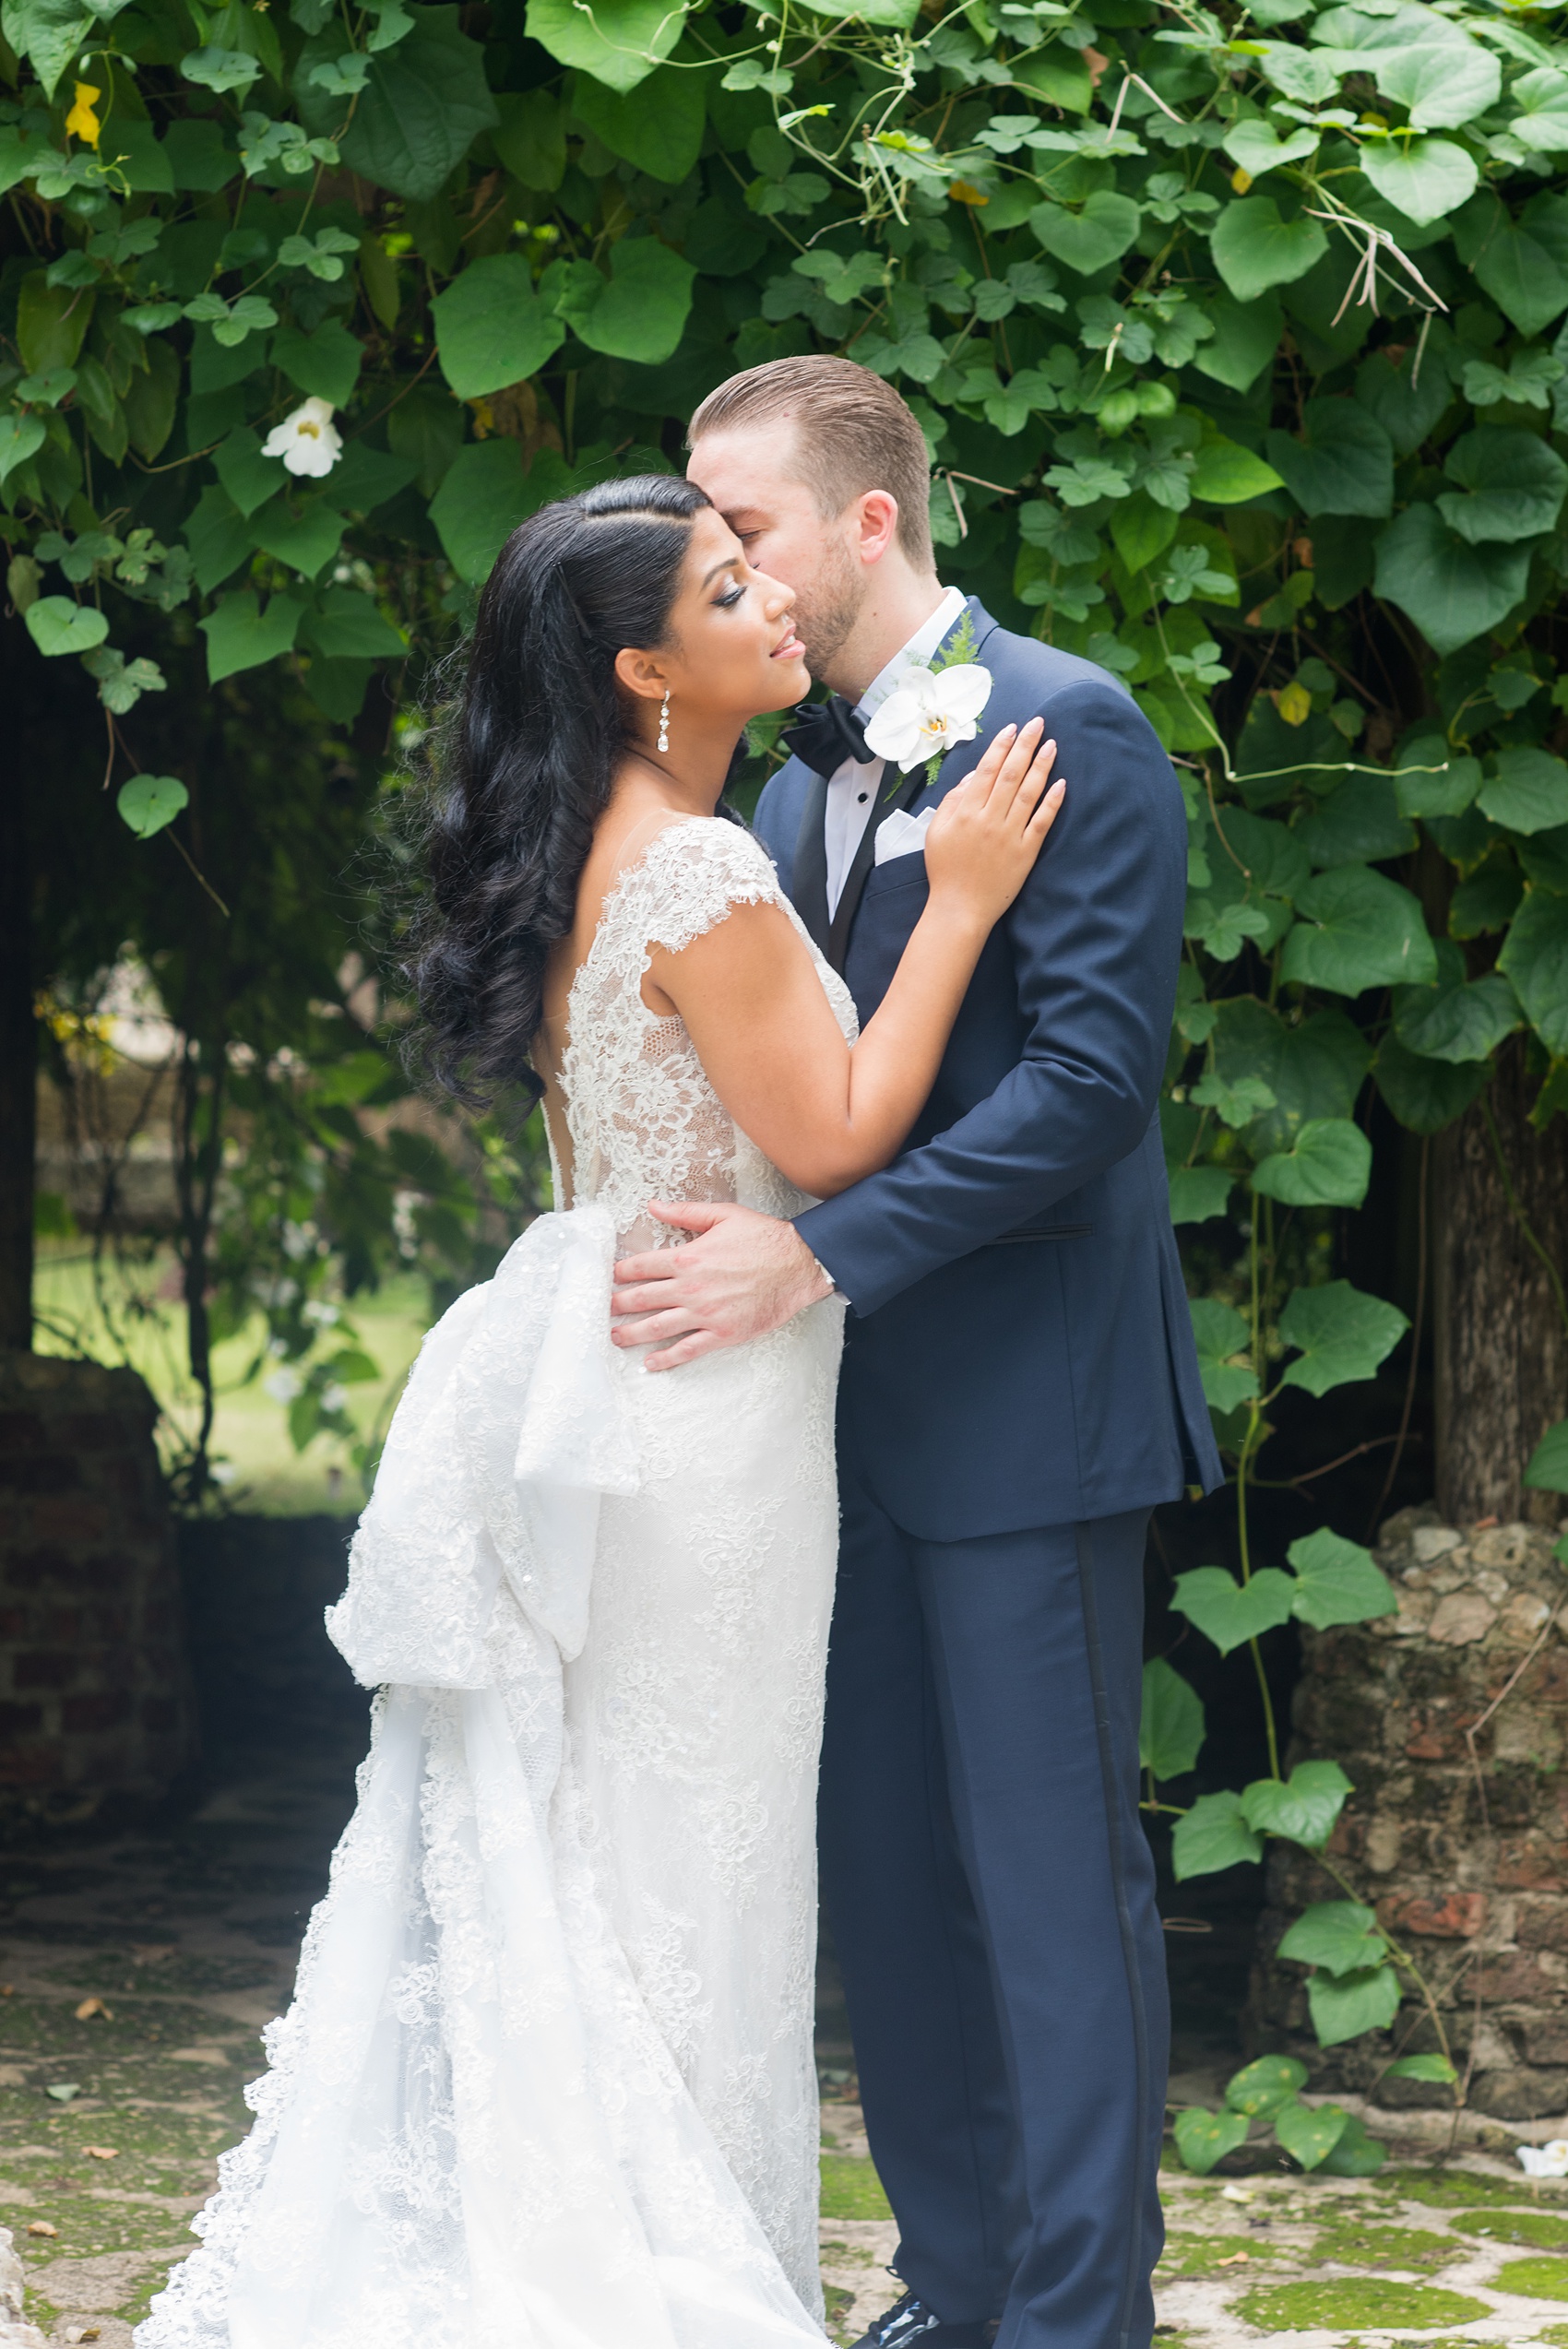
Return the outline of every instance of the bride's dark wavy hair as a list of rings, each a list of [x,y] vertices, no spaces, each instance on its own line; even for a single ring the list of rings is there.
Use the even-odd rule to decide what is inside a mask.
[[[577,885],[620,760],[631,741],[627,705],[613,670],[624,647],[664,645],[695,516],[710,504],[703,491],[681,477],[651,475],[609,481],[540,510],[507,539],[481,599],[457,709],[437,744],[422,852],[429,895],[410,975],[422,1016],[414,1052],[425,1074],[470,1108],[487,1109],[499,1091],[520,1086],[531,1105],[543,1088],[528,1058],[541,1022],[544,971],[551,949],[574,927]]]

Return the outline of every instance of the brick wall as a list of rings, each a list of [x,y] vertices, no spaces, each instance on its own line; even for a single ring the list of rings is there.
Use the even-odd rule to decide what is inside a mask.
[[[131,1371],[47,1357],[0,1352],[0,1832],[89,1820],[106,1808],[131,1813],[158,1802],[193,1759],[195,1732],[172,1531],[151,1438],[156,1408],[144,1382]]]
[[[1292,1756],[1336,1759],[1355,1785],[1328,1852],[1432,1983],[1458,2064],[1469,2070],[1468,2112],[1541,2134],[1541,2122],[1568,2113],[1568,1574],[1552,1555],[1555,1532],[1523,1524],[1447,1527],[1431,1506],[1403,1511],[1384,1524],[1376,1555],[1398,1596],[1398,1614],[1366,1625],[1304,1634]],[[1446,2089],[1376,2079],[1395,2052],[1420,2052],[1437,2044],[1408,1995],[1394,2031],[1320,2051],[1309,2027],[1302,1969],[1271,1955],[1289,1921],[1307,1902],[1345,1897],[1304,1852],[1272,1845],[1248,2033],[1253,2046],[1292,2052],[1309,2064],[1313,2089],[1371,2095],[1384,2107],[1452,2112]]]

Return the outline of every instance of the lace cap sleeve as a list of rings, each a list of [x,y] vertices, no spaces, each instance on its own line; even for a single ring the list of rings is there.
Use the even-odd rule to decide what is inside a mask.
[[[758,839],[739,825],[719,818],[695,818],[669,825],[655,836],[638,865],[633,896],[645,943],[676,953],[722,921],[736,905],[765,903],[787,908],[773,865]]]

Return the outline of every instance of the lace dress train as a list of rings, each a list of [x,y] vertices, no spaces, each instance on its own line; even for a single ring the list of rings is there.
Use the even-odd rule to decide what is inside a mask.
[[[668,826],[617,882],[573,989],[562,1080],[575,1203],[536,1221],[488,1283],[462,1297],[428,1337],[401,1403],[329,1631],[363,1684],[379,1687],[356,1809],[304,1940],[293,2005],[265,2035],[269,2069],[247,2094],[257,2118],[195,2226],[203,2238],[136,2333],[137,2349],[780,2349],[822,2342],[815,2236],[817,2115],[811,2035],[814,1932],[814,1788],[837,1528],[831,1430],[843,1308],[829,1299],[767,1338],[654,1378],[608,1343],[611,1266],[654,1198],[727,1198],[787,1215],[802,1199],[724,1116],[680,1021],[657,1018],[641,1002],[649,943],[678,949],[743,902],[784,903],[761,848],[732,825],[695,819]],[[820,967],[845,1033],[854,1016],[840,981]]]

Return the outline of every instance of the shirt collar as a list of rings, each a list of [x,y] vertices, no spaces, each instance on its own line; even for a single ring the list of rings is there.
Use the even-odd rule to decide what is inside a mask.
[[[944,591],[942,601],[922,625],[883,668],[856,706],[855,715],[864,722],[892,694],[911,665],[928,663],[949,633],[957,625],[967,609],[968,599],[961,590],[951,587]]]

